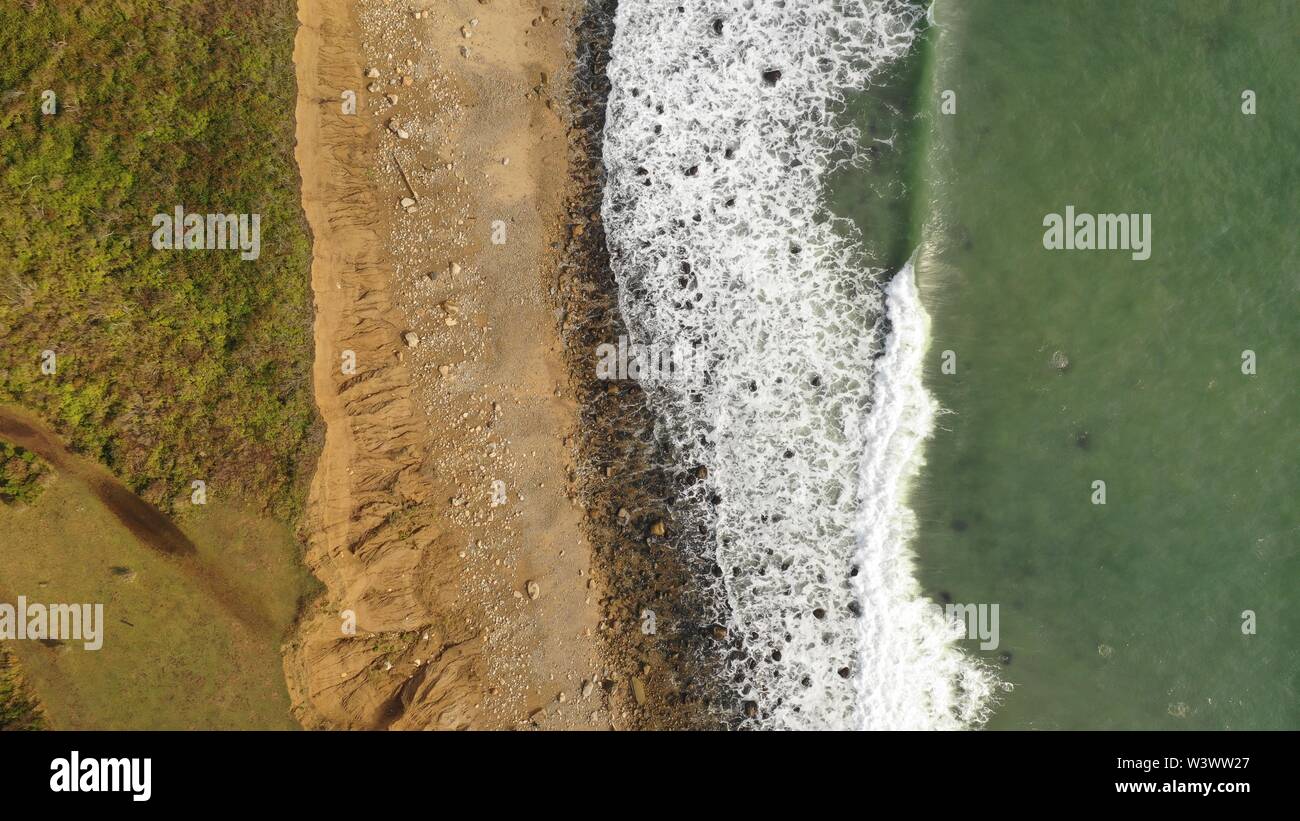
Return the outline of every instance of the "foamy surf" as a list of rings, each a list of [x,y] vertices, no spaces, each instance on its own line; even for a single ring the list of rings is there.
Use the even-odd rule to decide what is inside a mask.
[[[953,642],[964,635],[964,625],[950,622],[932,602],[922,597],[916,578],[911,543],[916,527],[915,518],[907,503],[907,490],[924,464],[923,449],[933,430],[938,406],[923,384],[922,367],[929,340],[929,320],[917,288],[912,260],[885,287],[886,318],[890,332],[873,374],[873,409],[866,419],[865,449],[861,469],[858,565],[863,569],[854,579],[859,598],[872,604],[857,624],[863,660],[856,677],[858,704],[857,726],[864,729],[958,729],[983,723],[997,684],[994,675],[960,651]]]
[[[731,635],[744,637],[744,652],[728,655],[732,680],[752,725],[780,728],[954,727],[979,721],[990,684],[979,668],[954,647],[955,630],[919,594],[907,541],[913,528],[904,497],[935,411],[919,380],[926,322],[909,266],[889,285],[890,340],[882,340],[880,273],[862,266],[855,227],[829,215],[822,196],[825,176],[860,138],[833,116],[846,94],[867,87],[877,71],[909,49],[924,9],[894,0],[708,2],[679,7],[654,0],[623,0],[616,15],[604,149],[607,178],[603,215],[624,318],[634,339],[646,344],[689,346],[694,353],[693,380],[642,380],[653,411],[680,467],[707,466],[707,480],[685,489],[677,507],[684,526],[711,531]]]

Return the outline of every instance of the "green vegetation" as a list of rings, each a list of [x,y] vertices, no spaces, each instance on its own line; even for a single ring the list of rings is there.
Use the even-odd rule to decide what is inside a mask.
[[[44,479],[49,475],[47,465],[33,453],[0,440],[0,502],[32,504],[39,497],[44,486]]]
[[[9,730],[28,730],[43,729],[44,723],[39,706],[26,687],[13,655],[5,647],[0,647],[0,731]]]
[[[48,420],[79,451],[105,464],[135,491],[167,512],[189,493],[191,480],[204,479],[214,499],[237,496],[289,522],[300,512],[318,429],[309,382],[312,343],[308,232],[301,211],[293,153],[296,86],[291,58],[296,19],[292,0],[251,4],[237,0],[88,0],[74,4],[35,2],[4,4],[0,19],[0,249],[0,401],[22,404]],[[180,205],[197,212],[261,214],[261,258],[247,262],[231,251],[155,251],[150,244],[152,216]],[[57,94],[57,113],[42,114],[42,94],[47,89]],[[57,355],[54,375],[41,372],[41,356],[48,349]]]
[[[296,83],[291,59],[296,20],[293,0],[85,0],[76,4],[30,0],[0,5],[0,402],[26,406],[52,425],[77,451],[104,464],[143,498],[176,517],[217,575],[238,581],[269,613],[277,635],[253,636],[202,593],[201,586],[138,544],[76,481],[59,482],[41,493],[46,467],[23,450],[0,443],[0,498],[29,503],[0,508],[0,588],[31,594],[44,589],[67,601],[105,601],[111,614],[105,650],[93,652],[25,643],[0,658],[0,728],[33,726],[39,719],[61,727],[292,727],[277,645],[310,589],[289,526],[298,521],[320,431],[311,394],[312,320],[308,237],[293,154]],[[150,245],[153,215],[180,206],[190,212],[261,214],[261,256],[244,262],[237,251],[156,251]],[[211,505],[201,510],[179,505],[195,479],[205,480]],[[56,354],[54,374],[41,370],[45,350]],[[46,114],[47,90],[55,94],[56,110]],[[21,680],[40,696],[40,714]]]

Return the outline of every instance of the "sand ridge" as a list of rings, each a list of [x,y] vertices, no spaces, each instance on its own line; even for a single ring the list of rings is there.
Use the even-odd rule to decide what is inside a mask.
[[[579,510],[571,498],[571,438],[578,418],[556,326],[561,316],[553,294],[569,172],[562,76],[570,63],[566,4],[300,1],[295,60],[299,77],[298,148],[304,206],[314,237],[312,278],[317,301],[315,390],[328,433],[310,498],[308,563],[327,588],[287,649],[286,670],[299,719],[308,727],[472,728],[609,726],[598,678],[594,631],[598,622]],[[356,93],[356,114],[344,114],[342,93]],[[344,611],[356,614],[356,634],[345,633]],[[349,350],[355,357],[355,371],[342,367]]]

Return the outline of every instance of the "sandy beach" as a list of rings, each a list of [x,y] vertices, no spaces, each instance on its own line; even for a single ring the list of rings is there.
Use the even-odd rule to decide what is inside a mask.
[[[560,239],[573,230],[564,220],[569,150],[560,89],[566,88],[567,7],[494,3],[410,4],[303,0],[294,57],[299,81],[297,157],[303,178],[303,202],[314,237],[312,277],[316,301],[316,395],[328,432],[310,496],[308,563],[327,590],[307,612],[285,658],[297,718],[307,727],[414,728],[609,727],[594,636],[600,620],[580,511],[569,492],[577,414],[557,327],[562,313],[554,294]],[[347,91],[355,93],[355,113],[345,113]]]

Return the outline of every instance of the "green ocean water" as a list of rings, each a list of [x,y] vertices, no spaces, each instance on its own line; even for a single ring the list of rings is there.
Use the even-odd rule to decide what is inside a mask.
[[[916,545],[924,590],[937,600],[999,605],[999,647],[985,652],[966,642],[1011,684],[989,728],[1300,728],[1300,305],[1300,104],[1300,4],[1288,1],[1155,0],[938,0],[924,41],[886,85],[854,104],[855,119],[897,131],[896,150],[865,174],[836,181],[833,202],[862,226],[876,260],[897,265],[901,249],[920,246],[918,280],[934,326],[925,380],[944,410],[911,502],[921,525]],[[1069,206],[1081,213],[1146,213],[1152,220],[1150,260],[1117,250],[1046,250],[1042,219]],[[944,90],[955,92],[956,114],[939,112]],[[1245,89],[1256,92],[1256,114],[1241,112]],[[942,373],[943,351],[956,354],[956,374]],[[1246,350],[1255,352],[1256,374],[1241,372]],[[1097,480],[1105,481],[1106,504],[1092,503]],[[1243,634],[1244,611],[1254,611],[1255,633]],[[1064,372],[1051,366],[1056,351],[1070,361]]]

